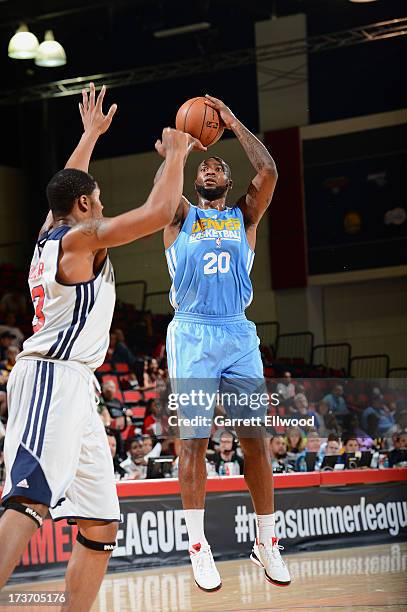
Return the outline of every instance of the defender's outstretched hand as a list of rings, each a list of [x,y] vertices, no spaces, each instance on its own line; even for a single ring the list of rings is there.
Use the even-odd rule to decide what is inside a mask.
[[[205,96],[207,105],[217,110],[223,123],[225,128],[232,129],[232,124],[236,122],[237,118],[226,104],[220,100],[207,94]]]
[[[184,132],[170,128],[165,128],[163,131],[162,140],[157,140],[155,144],[155,148],[160,155],[165,158],[169,148],[184,146],[186,147],[185,152],[187,156],[192,150],[203,151],[207,150],[199,140]]]
[[[94,83],[91,81],[89,96],[85,88],[82,91],[82,103],[79,103],[79,108],[85,132],[93,131],[99,135],[105,133],[109,128],[117,108],[117,104],[111,105],[106,116],[103,113],[102,105],[106,90],[105,84],[103,86],[95,102],[96,93]]]

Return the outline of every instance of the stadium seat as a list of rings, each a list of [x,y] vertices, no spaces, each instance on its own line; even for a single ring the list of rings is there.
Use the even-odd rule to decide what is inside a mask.
[[[95,371],[98,373],[104,373],[111,372],[112,370],[112,364],[109,362],[105,362]]]
[[[139,419],[144,419],[145,413],[145,407],[143,406],[139,406],[131,408],[133,416]]]
[[[154,399],[158,399],[159,397],[159,393],[156,391],[145,391],[144,394],[144,398],[145,400]]]
[[[266,366],[264,369],[264,376],[267,378],[271,378],[275,377],[275,372],[273,368],[269,366]]]
[[[125,441],[135,436],[136,432],[136,425],[132,424],[130,425],[128,425],[121,433],[121,438]]]
[[[369,401],[369,397],[367,394],[363,393],[359,393],[357,399],[358,403],[363,404],[367,404]]]
[[[143,399],[143,396],[141,392],[137,391],[128,390],[123,392],[123,397],[125,402],[135,404],[139,402]]]
[[[112,374],[102,375],[102,384],[106,383],[106,382],[110,381],[114,382],[116,386],[116,390],[114,396],[114,397],[120,401],[123,401],[123,398],[118,377],[116,375]]]
[[[123,373],[128,373],[129,371],[129,366],[127,363],[123,363],[121,362],[119,363],[115,363],[114,365],[114,369],[116,372]]]

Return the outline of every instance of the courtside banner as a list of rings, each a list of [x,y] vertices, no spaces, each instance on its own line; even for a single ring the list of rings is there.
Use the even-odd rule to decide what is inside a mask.
[[[324,547],[349,546],[399,540],[407,538],[407,481],[377,484],[279,489],[276,496],[276,533],[283,541],[287,553]],[[126,570],[188,562],[188,538],[179,495],[165,496],[129,497],[121,499],[122,521],[119,527],[117,545],[109,565],[110,570]],[[207,535],[216,560],[249,556],[255,533],[255,518],[249,494],[245,491],[207,493],[205,521]],[[13,581],[62,576],[76,538],[77,528],[68,526],[65,521],[54,523],[48,518],[32,539],[13,576]]]

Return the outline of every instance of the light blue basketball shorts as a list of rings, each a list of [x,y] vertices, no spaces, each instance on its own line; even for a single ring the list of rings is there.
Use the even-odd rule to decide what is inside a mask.
[[[224,425],[232,429],[241,426],[259,426],[267,411],[268,397],[263,375],[263,367],[255,324],[247,320],[244,314],[225,317],[177,312],[168,327],[167,336],[167,360],[172,392],[169,397],[168,406],[171,419],[170,425],[179,425],[180,439],[209,438],[213,419],[215,406],[223,406],[226,417],[215,415],[216,425]]]

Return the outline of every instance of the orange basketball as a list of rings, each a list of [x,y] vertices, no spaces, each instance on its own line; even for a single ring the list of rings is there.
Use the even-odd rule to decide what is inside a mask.
[[[223,133],[224,129],[218,111],[205,104],[205,97],[195,97],[185,102],[179,109],[176,116],[176,128],[189,134],[198,139],[205,146],[210,146],[219,140]]]

